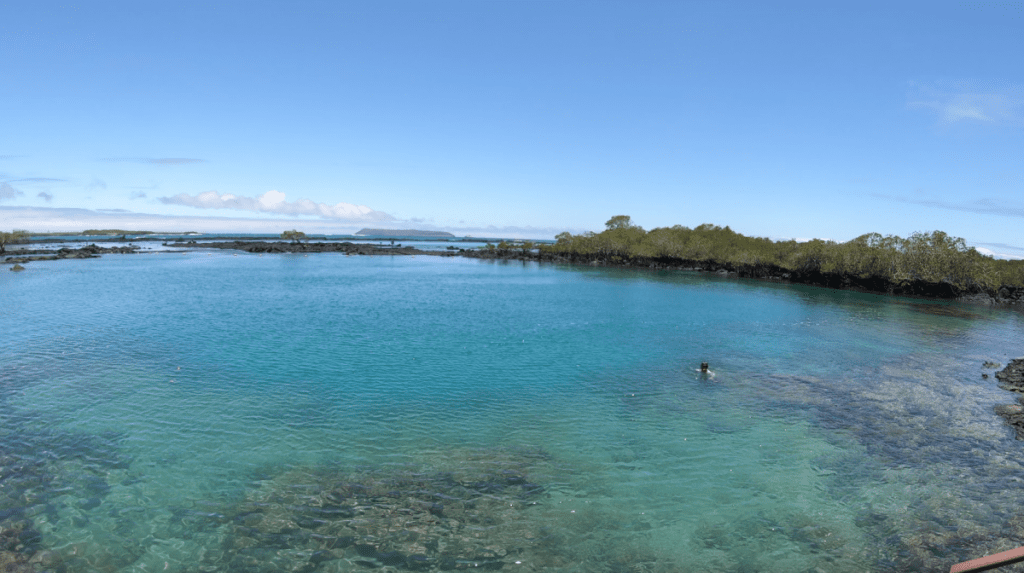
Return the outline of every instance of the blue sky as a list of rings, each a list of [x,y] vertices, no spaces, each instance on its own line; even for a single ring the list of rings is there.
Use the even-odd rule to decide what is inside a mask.
[[[847,240],[867,232],[905,235],[939,229],[1000,255],[1024,255],[1024,2],[748,2],[500,0],[376,0],[364,2],[0,2],[0,229],[56,230],[112,227],[158,230],[351,232],[365,226],[448,230],[458,235],[549,238],[562,231],[599,231],[611,215],[626,214],[644,228],[715,223],[755,237]]]

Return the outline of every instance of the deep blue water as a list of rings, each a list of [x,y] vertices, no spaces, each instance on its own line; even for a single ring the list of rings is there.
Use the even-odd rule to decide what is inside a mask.
[[[0,549],[55,571],[258,571],[441,570],[479,567],[537,571],[877,571],[946,570],[955,562],[1024,544],[1022,446],[991,408],[1015,398],[981,377],[986,359],[1002,363],[1023,353],[1024,321],[1018,312],[673,272],[631,271],[433,257],[264,256],[200,251],[33,263],[22,273],[0,272]],[[701,360],[711,362],[713,380],[694,372]]]

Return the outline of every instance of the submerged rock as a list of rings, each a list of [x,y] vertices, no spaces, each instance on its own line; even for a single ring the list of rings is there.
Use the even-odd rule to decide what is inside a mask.
[[[29,564],[27,558],[20,554],[14,552],[0,551],[0,571],[7,573],[35,573],[36,569],[32,564]]]
[[[1006,390],[1024,394],[1024,358],[1013,359],[1003,370],[994,373],[998,380],[1000,387]],[[1018,402],[1018,404],[998,405],[994,407],[995,413],[1004,418],[1015,431],[1017,440],[1024,440],[1024,407],[1020,404],[1024,404],[1024,396]]]
[[[999,380],[999,386],[1006,390],[1020,393],[1024,393],[1024,358],[1019,358],[1010,361],[1008,365],[1002,370],[995,373],[995,377]]]
[[[286,473],[250,492],[247,501],[224,512],[233,517],[225,521],[224,563],[255,572],[296,571],[330,566],[326,562],[339,560],[372,569],[425,571],[504,568],[508,555],[520,560],[525,552],[551,552],[549,547],[532,547],[544,536],[545,521],[537,517],[532,509],[548,493],[531,479],[532,469],[548,459],[534,452],[496,451],[462,453],[434,464],[344,471],[335,469],[308,469]],[[271,548],[273,553],[258,553]]]
[[[1019,404],[1010,404],[1008,405],[998,405],[994,407],[994,411],[1000,416],[1004,418],[1007,422],[1016,432],[1016,440],[1024,440],[1024,408]]]

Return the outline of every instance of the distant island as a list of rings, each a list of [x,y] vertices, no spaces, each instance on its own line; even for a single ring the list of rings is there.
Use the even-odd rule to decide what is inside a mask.
[[[358,236],[389,237],[428,237],[455,238],[455,235],[447,232],[434,231],[414,230],[375,229],[363,229],[354,234]]]
[[[95,229],[90,229],[82,232],[81,234],[85,236],[116,236],[121,235],[121,236],[130,234],[133,235],[144,235],[155,234],[151,231],[135,231],[115,229],[103,229],[99,230]]]

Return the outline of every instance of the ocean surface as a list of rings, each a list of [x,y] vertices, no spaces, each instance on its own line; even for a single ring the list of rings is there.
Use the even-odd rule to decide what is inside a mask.
[[[985,361],[1004,363],[1024,353],[1024,321],[1020,312],[678,272],[653,272],[436,257],[348,257],[336,254],[263,256],[199,250],[30,263],[23,273],[0,272],[0,559],[54,572],[284,572],[489,570],[603,572],[781,572],[946,571],[953,563],[1024,544],[1024,447],[992,409],[1016,397],[998,388]],[[701,361],[710,362],[713,378],[695,371]]]

